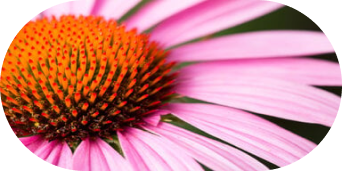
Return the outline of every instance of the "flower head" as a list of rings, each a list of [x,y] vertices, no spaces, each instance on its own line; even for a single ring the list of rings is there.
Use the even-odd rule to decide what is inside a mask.
[[[38,156],[52,164],[69,169],[90,171],[99,170],[192,170],[204,170],[200,163],[213,170],[264,170],[268,168],[253,156],[257,156],[278,166],[285,166],[303,157],[315,148],[316,144],[250,112],[296,121],[331,126],[335,118],[341,98],[314,86],[342,86],[340,70],[337,63],[301,57],[335,52],[323,33],[310,31],[260,31],[215,37],[207,36],[220,30],[238,25],[278,9],[281,5],[271,2],[263,2],[256,0],[226,0],[204,1],[199,0],[175,1],[152,1],[144,2],[120,0],[82,0],[62,4],[47,10],[25,25],[15,38],[8,49],[2,69],[0,86],[2,102],[6,116],[13,130],[25,146]],[[136,5],[133,15],[120,18]],[[187,101],[190,96],[193,100]]]
[[[166,63],[167,52],[160,48],[157,43],[149,41],[147,35],[137,34],[136,30],[126,30],[124,26],[120,25],[114,20],[107,21],[100,17],[88,17],[62,16],[58,18],[43,18],[28,23],[18,34],[10,46],[3,65],[2,80],[6,80],[3,84],[1,91],[3,93],[5,112],[11,125],[15,129],[18,136],[23,136],[35,134],[39,134],[48,140],[65,140],[69,142],[76,142],[89,137],[100,137],[105,138],[115,135],[117,130],[122,130],[125,126],[136,127],[145,121],[141,119],[157,108],[170,98],[172,85],[175,75],[169,75],[174,63]]]

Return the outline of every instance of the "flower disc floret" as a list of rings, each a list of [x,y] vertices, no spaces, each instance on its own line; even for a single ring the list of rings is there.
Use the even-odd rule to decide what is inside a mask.
[[[171,70],[175,63],[166,63],[167,52],[158,46],[157,42],[150,42],[146,34],[138,34],[136,30],[126,30],[124,26],[113,20],[107,21],[100,17],[84,16],[77,17],[69,15],[58,18],[43,18],[27,23],[14,39],[6,55],[1,74],[1,97],[7,119],[18,136],[23,136],[39,134],[49,140],[57,139],[72,142],[89,137],[109,137],[115,135],[116,131],[129,127],[136,127],[144,123],[142,118],[151,113],[172,97],[172,89],[175,75],[170,74]]]

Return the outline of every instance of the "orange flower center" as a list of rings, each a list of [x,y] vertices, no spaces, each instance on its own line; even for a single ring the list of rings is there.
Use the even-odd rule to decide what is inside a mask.
[[[172,89],[175,76],[170,74],[171,69],[176,63],[166,63],[167,52],[159,47],[156,42],[150,42],[147,35],[137,34],[136,30],[126,30],[124,26],[112,20],[107,21],[100,17],[85,17],[63,16],[58,19],[54,18],[50,19],[45,18],[30,22],[23,27],[10,45],[3,64],[1,76],[1,98],[8,121],[18,136],[39,134],[50,140],[59,139],[73,142],[89,137],[110,137],[127,126],[136,127],[143,123],[142,118],[151,113],[172,97]]]

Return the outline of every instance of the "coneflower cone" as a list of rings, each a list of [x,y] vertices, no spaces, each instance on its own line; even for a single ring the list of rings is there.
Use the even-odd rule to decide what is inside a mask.
[[[23,136],[39,134],[50,141],[55,139],[71,142],[76,142],[89,137],[109,137],[115,135],[116,131],[122,129],[127,126],[136,127],[143,123],[142,118],[151,113],[171,97],[173,93],[172,89],[175,75],[170,74],[171,70],[175,63],[166,63],[167,52],[160,48],[156,42],[149,42],[147,35],[137,34],[136,30],[126,30],[124,26],[113,20],[107,21],[100,17],[87,17],[63,16],[57,19],[53,16],[51,19],[45,18],[27,23],[14,39],[6,55],[1,74],[1,98],[8,121],[18,136]]]

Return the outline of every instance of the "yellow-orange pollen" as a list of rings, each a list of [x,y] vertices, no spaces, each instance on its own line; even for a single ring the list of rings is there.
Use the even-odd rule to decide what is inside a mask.
[[[22,136],[39,134],[50,140],[58,139],[73,142],[89,137],[110,137],[127,126],[136,127],[143,123],[143,117],[151,113],[172,97],[172,88],[176,75],[170,73],[175,63],[166,63],[167,52],[160,48],[157,43],[149,41],[148,36],[143,34],[137,34],[136,30],[126,30],[124,26],[113,20],[107,21],[100,17],[87,16],[87,17],[63,16],[57,19],[53,17],[51,19],[45,18],[32,21],[25,25],[15,38],[9,48],[2,67],[0,88],[2,101],[6,116],[11,126],[18,136]]]

